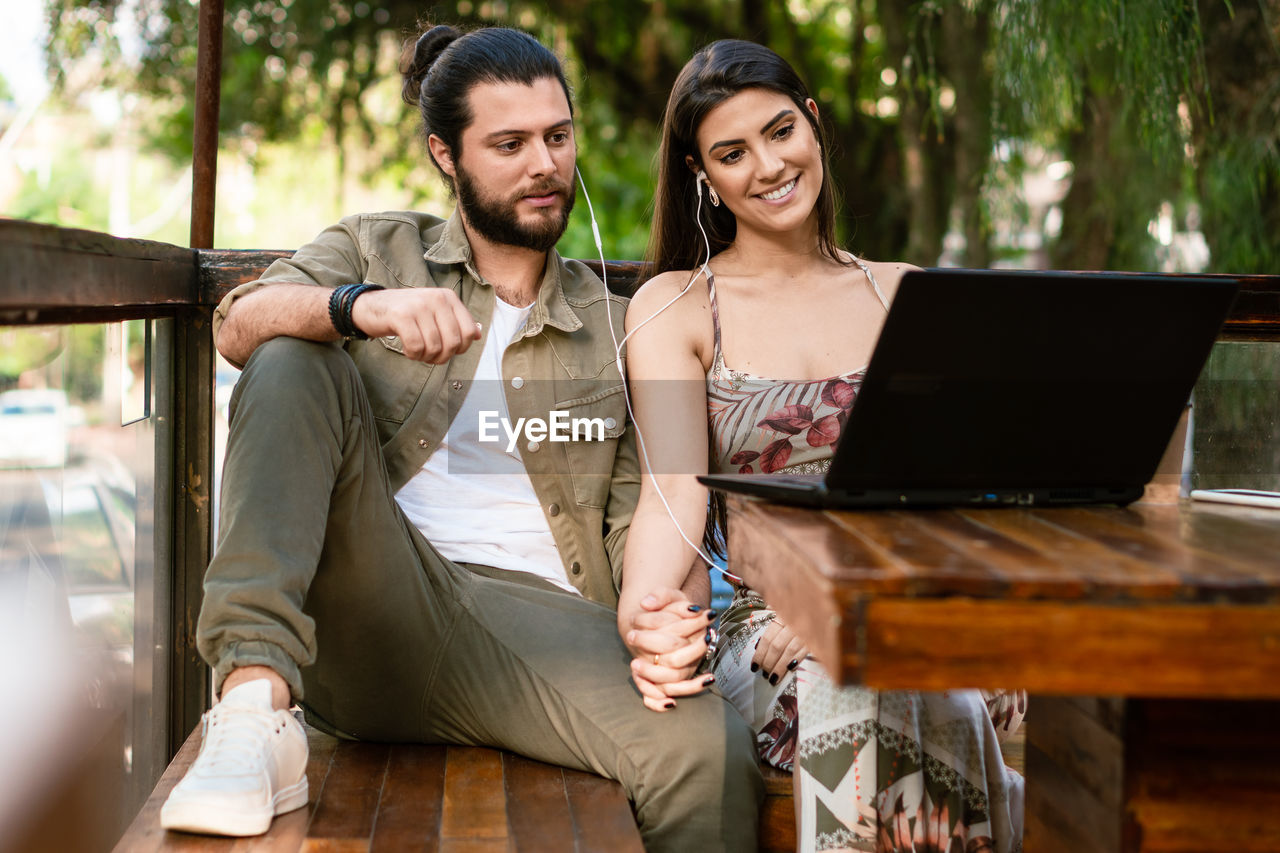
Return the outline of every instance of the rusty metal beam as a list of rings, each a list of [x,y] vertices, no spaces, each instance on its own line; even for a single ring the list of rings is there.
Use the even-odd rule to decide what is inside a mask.
[[[178,312],[172,338],[174,423],[171,450],[173,558],[171,581],[172,643],[169,679],[169,731],[171,751],[175,752],[211,701],[208,670],[196,650],[194,630],[202,599],[202,578],[212,552],[213,406],[214,348],[210,327],[212,307],[199,304],[198,296],[191,307]],[[193,150],[193,179],[190,240],[192,249],[212,248],[214,235],[224,0],[200,0]]]
[[[224,0],[200,0],[199,14],[197,76],[195,100],[193,161],[193,181],[190,241],[191,248],[211,248],[213,244],[216,188]]]

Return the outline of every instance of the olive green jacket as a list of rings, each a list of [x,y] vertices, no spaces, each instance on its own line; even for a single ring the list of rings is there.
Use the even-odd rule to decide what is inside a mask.
[[[564,260],[551,250],[541,286],[525,327],[504,351],[502,372],[509,419],[562,417],[597,419],[605,428],[573,441],[530,441],[520,437],[519,450],[561,556],[569,580],[585,597],[616,608],[626,533],[638,499],[639,477],[634,431],[630,425],[609,322],[620,341],[626,299],[607,293],[599,278],[580,262]],[[367,282],[391,289],[407,287],[450,287],[487,331],[496,301],[493,286],[476,272],[463,225],[456,212],[448,221],[414,211],[347,216],[289,258],[276,260],[259,280],[240,286],[225,297],[215,312],[214,336],[234,300],[272,283],[298,283],[333,288],[346,283]],[[476,345],[438,366],[405,358],[398,337],[342,343],[358,367],[372,408],[393,487],[398,490],[418,471],[442,441],[475,372],[483,346]]]

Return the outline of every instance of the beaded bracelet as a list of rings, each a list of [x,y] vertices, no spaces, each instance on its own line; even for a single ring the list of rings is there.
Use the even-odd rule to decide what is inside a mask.
[[[364,283],[344,284],[334,289],[330,297],[328,306],[331,323],[340,336],[346,339],[367,340],[368,336],[356,327],[352,318],[352,311],[355,299],[367,291],[385,289],[380,285]]]

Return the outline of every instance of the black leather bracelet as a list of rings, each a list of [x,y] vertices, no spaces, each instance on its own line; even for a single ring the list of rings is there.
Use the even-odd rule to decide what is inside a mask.
[[[340,305],[346,288],[353,286],[351,285],[343,285],[333,289],[330,295],[328,305],[329,318],[334,329],[341,337],[347,337],[343,330],[341,323],[341,314]]]
[[[358,340],[368,340],[368,336],[355,325],[353,318],[353,309],[356,298],[369,291],[385,289],[380,285],[364,283],[353,287],[344,300],[342,316],[345,324],[351,332],[351,337]]]
[[[360,339],[364,338],[354,324],[352,316],[352,306],[360,288],[358,283],[345,287],[339,308],[339,315],[342,322],[346,339]]]
[[[329,311],[331,323],[340,336],[346,339],[367,340],[368,336],[355,325],[351,315],[355,299],[367,291],[385,289],[380,285],[364,283],[355,283],[338,286],[331,294],[329,302]]]

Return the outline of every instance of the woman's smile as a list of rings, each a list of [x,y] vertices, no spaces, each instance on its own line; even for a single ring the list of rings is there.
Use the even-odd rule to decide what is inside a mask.
[[[759,198],[769,202],[775,202],[780,201],[790,196],[793,192],[799,179],[797,176],[781,186],[771,191],[759,194]]]

